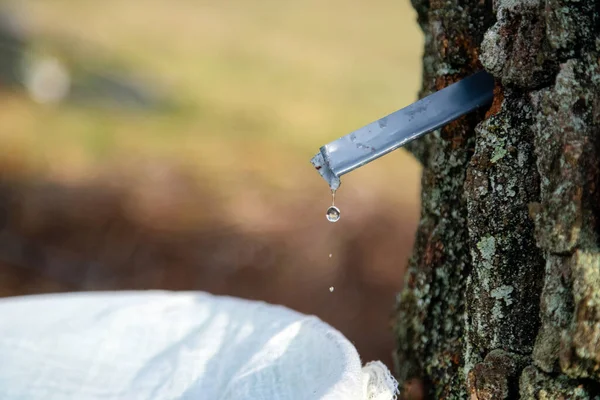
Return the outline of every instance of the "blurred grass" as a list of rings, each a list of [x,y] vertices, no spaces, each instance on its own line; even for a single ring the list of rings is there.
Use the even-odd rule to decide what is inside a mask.
[[[102,49],[107,63],[114,60],[168,88],[182,105],[178,111],[159,115],[136,115],[71,107],[51,108],[33,105],[25,99],[3,98],[0,113],[0,137],[3,147],[24,154],[35,169],[66,179],[86,178],[97,167],[115,160],[155,157],[174,159],[191,166],[200,174],[217,180],[219,189],[227,192],[239,181],[240,171],[245,169],[258,182],[281,190],[300,185],[298,178],[310,176],[315,183],[321,179],[310,170],[308,161],[321,145],[414,101],[419,84],[421,37],[414,22],[415,15],[408,1],[387,0],[365,1],[259,1],[134,1],[110,0],[101,2],[64,0],[41,2],[28,0],[18,3],[37,37],[63,38],[71,58],[84,60],[97,49]],[[373,179],[385,174],[386,180],[407,179],[414,183],[415,167],[408,158],[395,154],[360,171]]]

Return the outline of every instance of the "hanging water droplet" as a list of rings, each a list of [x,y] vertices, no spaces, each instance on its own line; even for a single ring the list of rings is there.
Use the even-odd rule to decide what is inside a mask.
[[[327,220],[331,222],[337,222],[340,218],[340,211],[337,207],[333,206],[332,206],[328,208],[326,215]]]
[[[334,291],[334,287],[332,285],[329,289],[330,292],[333,292]]]
[[[329,258],[333,257],[332,256],[332,254],[329,254]]]
[[[337,222],[340,218],[340,210],[336,207],[335,206],[335,190],[331,189],[332,199],[332,206],[327,209],[326,216],[327,220],[331,222]]]

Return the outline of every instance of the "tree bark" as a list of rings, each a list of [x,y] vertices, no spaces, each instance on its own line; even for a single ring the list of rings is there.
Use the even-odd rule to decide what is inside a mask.
[[[496,77],[495,101],[489,109],[471,114],[412,144],[410,150],[423,163],[421,221],[403,292],[398,297],[395,327],[397,342],[397,369],[401,385],[417,377],[424,382],[428,399],[600,399],[600,4],[597,0],[412,0],[425,38],[422,96],[449,85],[483,67]]]

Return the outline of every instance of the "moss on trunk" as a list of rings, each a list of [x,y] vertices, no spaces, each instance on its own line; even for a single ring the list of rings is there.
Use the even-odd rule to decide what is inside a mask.
[[[430,398],[461,399],[600,398],[600,214],[600,2],[589,0],[496,0],[492,2],[468,0],[413,0],[425,38],[422,97],[484,67],[498,79],[493,107],[461,119],[411,145],[410,149],[423,164],[422,191],[422,217],[404,289],[398,298],[395,328],[398,343],[397,364],[401,384],[416,376],[424,381]]]

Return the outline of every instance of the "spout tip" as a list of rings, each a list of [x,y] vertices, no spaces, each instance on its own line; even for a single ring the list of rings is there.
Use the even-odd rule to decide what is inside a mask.
[[[332,190],[337,190],[341,184],[340,178],[332,171],[322,150],[312,158],[311,162],[315,168],[319,173],[326,181],[329,185]]]

